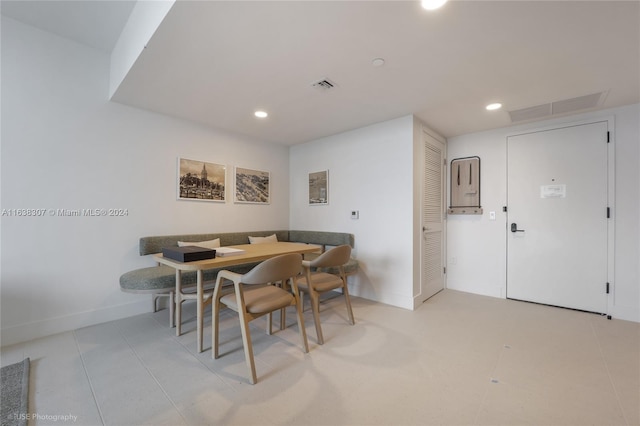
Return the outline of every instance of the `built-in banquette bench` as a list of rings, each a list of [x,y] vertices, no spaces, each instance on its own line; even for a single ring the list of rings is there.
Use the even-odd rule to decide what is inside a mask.
[[[262,237],[275,234],[278,241],[301,242],[321,246],[323,251],[327,248],[347,244],[354,248],[354,236],[350,233],[285,230],[278,231],[266,231],[175,235],[142,237],[139,241],[139,254],[143,256],[161,253],[163,247],[178,247],[178,241],[189,242],[209,241],[219,238],[221,246],[249,244],[249,236]],[[165,265],[157,265],[127,272],[120,277],[121,291],[170,297],[170,307],[173,308],[173,293],[175,289],[175,269]],[[182,277],[183,287],[196,285],[196,272],[183,272]],[[223,268],[243,274],[249,271],[256,263],[252,263]],[[204,271],[204,281],[212,283],[216,278],[219,268]],[[353,257],[345,267],[346,275],[356,273],[358,266],[357,262]],[[307,254],[304,258],[309,259],[319,254]],[[171,309],[170,324],[173,325],[173,309]],[[154,297],[154,312],[156,309],[156,303],[157,297]]]

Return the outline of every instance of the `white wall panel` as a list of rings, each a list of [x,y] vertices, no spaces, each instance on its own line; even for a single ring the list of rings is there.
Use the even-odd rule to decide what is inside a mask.
[[[615,217],[614,299],[611,314],[616,318],[640,322],[640,275],[639,271],[640,245],[640,142],[640,104],[625,107],[589,113],[542,122],[455,137],[448,140],[449,159],[476,155],[481,158],[482,216],[448,216],[448,275],[447,284],[449,288],[498,297],[505,297],[506,275],[506,224],[502,206],[506,205],[506,137],[525,130],[548,128],[568,123],[583,122],[594,119],[614,118],[613,140],[615,144],[615,205],[611,206]],[[489,211],[496,211],[497,221],[489,220]]]
[[[128,270],[153,264],[152,259],[139,257],[137,249],[139,236],[162,234],[287,229],[289,222],[288,147],[262,143],[216,131],[184,121],[108,102],[109,58],[106,54],[2,17],[2,209],[46,209],[44,217],[3,216],[1,224],[2,345],[147,311],[151,308],[150,296],[122,293],[119,287],[119,276]],[[178,156],[227,165],[227,200],[225,204],[176,200],[176,169]],[[232,203],[233,165],[271,171],[271,201],[269,205],[237,204]],[[66,217],[48,214],[50,209],[104,209],[127,208],[127,215],[122,217]]]
[[[352,131],[291,147],[290,160],[291,197],[290,202],[291,229],[312,229],[326,231],[348,232],[355,235],[356,249],[354,253],[359,260],[360,271],[351,281],[352,292],[356,295],[413,310],[413,194],[414,188],[413,165],[413,116],[407,116]],[[329,204],[324,206],[308,206],[308,173],[329,169]],[[359,210],[359,219],[350,219],[351,210]]]

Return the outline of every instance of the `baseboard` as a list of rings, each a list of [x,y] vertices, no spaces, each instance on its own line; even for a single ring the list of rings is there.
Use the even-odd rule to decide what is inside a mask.
[[[378,292],[377,293],[367,286],[361,286],[356,283],[349,283],[349,293],[354,296],[393,306],[410,310],[413,310],[413,298],[393,293]]]
[[[80,328],[128,317],[144,313],[151,311],[152,305],[146,297],[141,301],[95,310],[77,313],[71,315],[47,319],[29,323],[6,327],[3,327],[0,332],[0,346],[4,347],[10,345],[64,332],[75,330]]]
[[[470,293],[475,294],[505,299],[503,286],[499,286],[491,284],[484,285],[477,283],[472,284],[467,282],[462,281],[454,280],[447,278],[446,288],[448,289]]]
[[[623,320],[635,322],[640,324],[640,310],[629,307],[619,306],[614,306],[610,314],[613,319]]]

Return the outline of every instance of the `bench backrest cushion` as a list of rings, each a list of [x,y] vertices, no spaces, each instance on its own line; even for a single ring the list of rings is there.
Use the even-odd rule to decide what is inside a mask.
[[[291,230],[289,233],[289,241],[294,242],[301,242],[326,246],[331,246],[350,245],[353,249],[354,245],[354,235],[349,233],[314,231],[305,231]]]
[[[220,238],[220,245],[224,246],[244,244],[249,244],[249,236],[260,236],[262,237],[276,234],[278,241],[289,241],[289,231],[284,231],[266,231],[244,232],[221,233],[201,234],[187,234],[177,235],[159,236],[141,237],[139,243],[139,251],[140,255],[146,255],[160,253],[163,247],[177,247],[178,241],[191,242],[205,241]]]

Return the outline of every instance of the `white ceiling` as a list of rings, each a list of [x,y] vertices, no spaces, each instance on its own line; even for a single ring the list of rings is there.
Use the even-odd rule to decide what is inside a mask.
[[[292,145],[413,113],[433,129],[446,137],[512,125],[508,112],[604,91],[597,108],[607,108],[640,102],[640,1],[451,1],[435,13],[421,9],[418,1],[178,1],[173,7],[113,97],[114,101],[194,121],[264,141]],[[2,13],[42,28],[95,46],[96,34],[121,31],[132,2],[72,1],[4,2]],[[97,16],[115,16],[110,20],[90,23],[92,6],[115,9],[111,15],[103,10]],[[337,85],[325,93],[314,88],[310,84],[327,77]],[[505,105],[502,111],[487,112],[483,106],[496,101]],[[269,111],[269,118],[260,121],[252,115],[257,108]],[[385,66],[372,67],[372,59],[385,58]],[[5,3],[13,3],[8,12]]]
[[[0,11],[4,15],[28,24],[64,37],[72,39],[87,45],[107,52],[111,52],[136,2],[135,0],[73,0],[59,1],[55,0],[37,1],[26,0],[14,1],[0,0]]]

